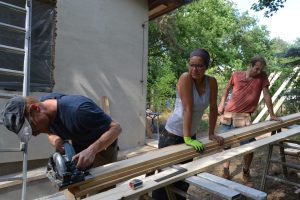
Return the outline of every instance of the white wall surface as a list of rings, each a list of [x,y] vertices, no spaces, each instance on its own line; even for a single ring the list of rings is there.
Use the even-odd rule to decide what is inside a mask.
[[[148,22],[143,29],[142,24],[148,20],[148,4],[146,0],[64,0],[62,1],[57,1],[57,33],[55,49],[55,64],[54,77],[55,83],[54,92],[61,92],[69,94],[80,94],[90,97],[101,105],[100,96],[105,96],[109,97],[111,117],[121,124],[123,131],[119,139],[119,145],[121,150],[130,148],[144,144],[145,136],[145,119],[147,60],[148,36]],[[45,136],[40,136],[30,141],[29,155],[29,159],[48,158],[52,150]],[[0,127],[1,137],[7,139],[0,139],[0,148],[5,148],[13,145],[18,146],[18,141],[15,135],[7,133],[3,126]],[[13,154],[2,154],[0,157],[0,163],[21,160],[21,157],[15,156],[10,156]]]
[[[148,5],[146,0],[90,0],[86,1],[78,0],[64,0],[57,3],[58,10],[57,37],[56,41],[55,68],[54,78],[56,83],[54,91],[85,95],[97,101],[102,96],[108,96],[110,104],[111,115],[115,120],[121,124],[123,131],[119,141],[120,148],[124,149],[144,144],[145,133],[144,122],[145,117],[146,85],[141,83],[142,79],[146,84],[147,35],[148,31],[143,29],[142,25],[148,18]]]

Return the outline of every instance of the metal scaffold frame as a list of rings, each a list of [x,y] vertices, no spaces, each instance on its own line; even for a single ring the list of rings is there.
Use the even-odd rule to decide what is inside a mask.
[[[32,6],[32,0],[26,0],[25,8],[11,4],[0,1],[0,7],[11,10],[9,12],[20,13],[25,13],[26,15],[25,20],[25,24],[24,28],[0,22],[0,29],[6,29],[10,31],[19,32],[24,33],[25,37],[24,43],[24,47],[23,49],[11,46],[8,46],[0,44],[0,51],[8,52],[15,54],[23,54],[24,58],[23,71],[13,70],[0,67],[0,73],[9,76],[23,76],[23,81],[22,96],[28,96],[30,89],[30,74],[31,52],[31,40]],[[12,178],[0,179],[0,181],[22,180],[22,195],[21,199],[24,200],[26,199],[27,175],[28,146],[27,143],[20,142],[20,147],[18,148],[4,149],[0,149],[0,152],[23,152],[23,177]],[[17,96],[14,94],[0,93],[0,98],[11,98]]]

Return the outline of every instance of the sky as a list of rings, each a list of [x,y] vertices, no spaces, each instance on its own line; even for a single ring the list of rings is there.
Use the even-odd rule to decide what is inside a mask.
[[[284,3],[284,7],[279,9],[276,13],[274,13],[272,17],[266,18],[263,16],[264,12],[256,12],[250,9],[252,4],[258,2],[258,0],[231,0],[237,4],[237,8],[242,12],[247,11],[249,12],[250,16],[255,16],[259,19],[259,24],[268,26],[266,27],[270,32],[270,38],[278,37],[292,44],[298,36],[300,39],[300,27],[298,23],[300,18],[300,0],[288,0]]]

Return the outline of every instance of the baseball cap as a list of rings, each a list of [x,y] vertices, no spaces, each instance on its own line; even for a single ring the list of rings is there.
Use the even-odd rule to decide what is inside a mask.
[[[23,143],[24,142],[28,142],[32,134],[32,130],[30,124],[27,120],[25,116],[26,100],[22,97],[18,96],[10,99],[7,101],[3,108],[1,115],[3,123],[7,129],[17,134]]]

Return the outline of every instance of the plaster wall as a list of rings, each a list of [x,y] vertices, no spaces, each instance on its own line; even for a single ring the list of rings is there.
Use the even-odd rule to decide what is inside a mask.
[[[101,106],[101,96],[108,96],[110,104],[110,110],[112,118],[121,124],[123,131],[119,139],[119,145],[121,150],[130,148],[144,144],[145,135],[146,76],[147,72],[148,24],[143,27],[142,24],[148,20],[148,5],[147,0],[65,0],[61,1],[57,1],[57,33],[55,49],[55,62],[54,77],[55,83],[54,92],[61,92],[69,94],[79,94],[87,96],[91,98]],[[29,154],[29,159],[36,159],[47,158],[53,150],[48,143],[45,135],[31,139],[30,143]],[[14,146],[18,147],[18,141],[16,136],[12,134],[8,134],[4,127],[0,126],[0,135],[2,139],[0,141],[0,148],[6,148]],[[0,163],[17,161],[22,159],[21,155],[12,156],[11,153],[0,154]],[[38,97],[41,94],[30,94]]]

